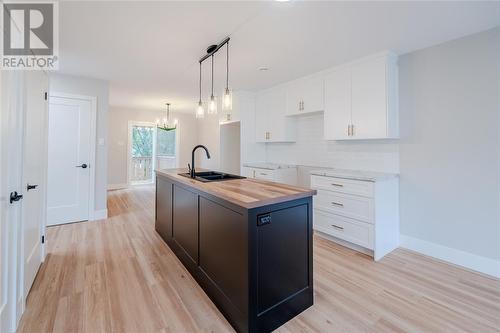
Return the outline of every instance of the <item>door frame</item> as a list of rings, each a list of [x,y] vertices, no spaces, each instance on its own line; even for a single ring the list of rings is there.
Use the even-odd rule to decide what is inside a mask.
[[[157,126],[155,122],[142,121],[128,120],[127,143],[127,187],[135,185],[154,184],[155,180],[154,168],[156,151],[156,136]],[[131,152],[132,144],[131,140],[132,136],[132,128],[135,126],[153,127],[153,139],[152,145],[153,143],[152,158],[152,166],[153,170],[151,182],[148,182],[132,184],[130,180],[131,170],[131,159],[132,157]]]
[[[90,154],[89,169],[90,173],[89,182],[89,190],[88,221],[94,220],[96,215],[95,206],[95,189],[96,167],[96,154],[97,132],[97,97],[85,95],[64,93],[55,91],[49,92],[48,109],[48,114],[50,118],[50,98],[63,98],[76,99],[90,101],[91,108],[90,140]],[[45,223],[44,229],[47,225]]]

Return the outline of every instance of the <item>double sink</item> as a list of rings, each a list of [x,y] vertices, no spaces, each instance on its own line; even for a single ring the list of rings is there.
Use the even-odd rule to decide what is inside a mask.
[[[190,173],[179,173],[179,175],[185,177],[194,179],[203,182],[209,182],[222,181],[234,179],[242,179],[247,178],[241,176],[230,174],[213,171],[205,171],[203,172],[196,172],[195,174],[195,178],[191,177]]]

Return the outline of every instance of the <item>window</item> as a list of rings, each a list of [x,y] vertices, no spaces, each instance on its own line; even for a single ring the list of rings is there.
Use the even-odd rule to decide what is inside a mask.
[[[177,130],[172,130],[168,131],[160,129],[157,130],[156,153],[156,165],[157,169],[168,169],[177,167],[176,152],[176,140]]]
[[[157,156],[166,156],[175,157],[176,135],[176,130],[166,131],[158,128],[157,133]]]
[[[153,181],[153,167],[152,163],[153,159],[153,151],[154,127],[145,125],[133,125],[131,128],[131,148],[130,183],[148,183]]]

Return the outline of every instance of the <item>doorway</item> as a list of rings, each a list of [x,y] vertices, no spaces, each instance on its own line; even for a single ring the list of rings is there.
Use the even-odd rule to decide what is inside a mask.
[[[88,220],[93,216],[94,204],[95,160],[96,120],[96,97],[52,93],[49,102],[48,141],[47,204],[47,225],[54,225]]]
[[[155,123],[131,121],[129,123],[128,148],[128,185],[152,184],[155,179],[154,170],[159,169],[178,168],[178,129],[168,130],[158,129]]]

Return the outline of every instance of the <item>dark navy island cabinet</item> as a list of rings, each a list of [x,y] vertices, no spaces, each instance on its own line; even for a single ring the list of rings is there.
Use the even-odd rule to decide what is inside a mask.
[[[156,230],[235,329],[239,332],[268,332],[277,328],[313,304],[312,213],[312,196],[251,208],[245,208],[214,195],[205,193],[194,187],[158,175],[156,183]]]

